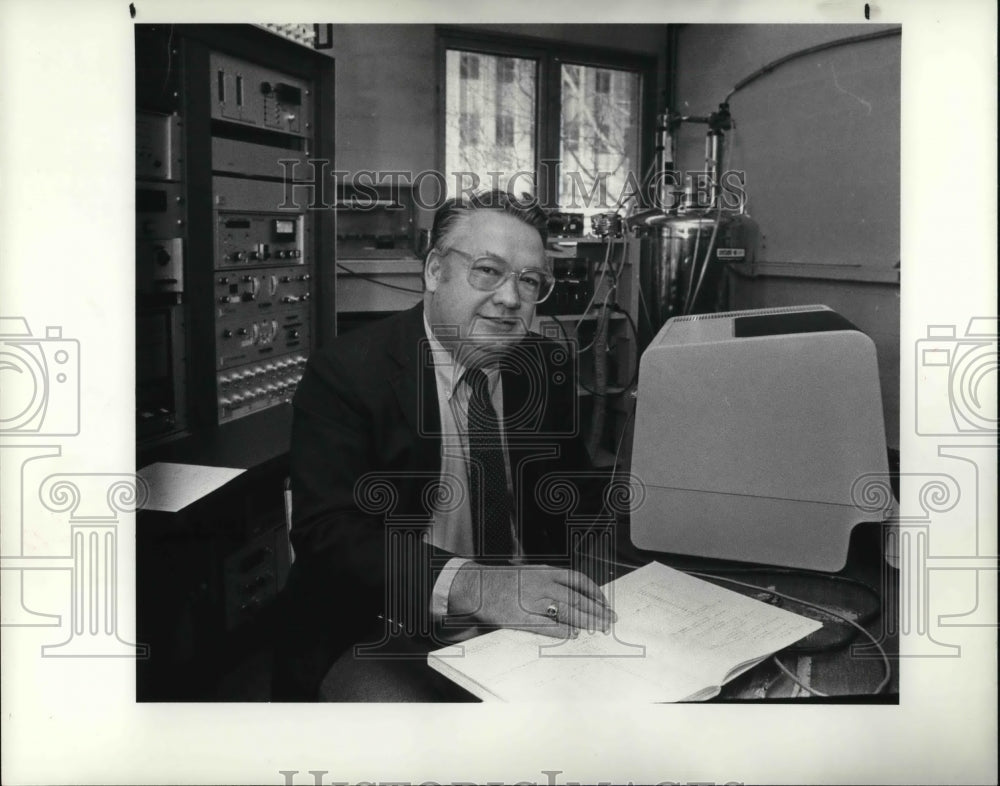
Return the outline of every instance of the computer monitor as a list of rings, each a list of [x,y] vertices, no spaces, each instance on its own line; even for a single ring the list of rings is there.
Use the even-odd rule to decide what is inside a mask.
[[[632,543],[640,549],[826,571],[840,571],[846,561],[851,530],[857,523],[888,517],[889,506],[870,505],[866,484],[874,477],[887,487],[888,461],[875,343],[847,320],[826,306],[817,305],[678,317],[668,321],[641,356],[631,470],[635,482],[631,526]]]

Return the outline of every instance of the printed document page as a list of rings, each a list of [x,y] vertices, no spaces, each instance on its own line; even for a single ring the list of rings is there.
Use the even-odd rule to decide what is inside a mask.
[[[484,700],[519,701],[626,701],[663,702],[703,699],[716,694],[723,683],[740,671],[821,627],[820,623],[682,573],[654,562],[603,587],[619,618],[609,634],[582,631],[577,639],[558,640],[531,632],[503,629],[430,653],[429,664]]]

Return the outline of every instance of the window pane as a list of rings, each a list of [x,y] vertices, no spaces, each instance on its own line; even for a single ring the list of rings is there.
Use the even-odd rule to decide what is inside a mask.
[[[514,126],[513,117],[509,115],[498,115],[496,119],[496,132],[495,136],[496,144],[508,147],[514,145]]]
[[[479,60],[475,55],[469,54],[463,54],[460,63],[460,75],[462,79],[477,80],[479,77]]]
[[[559,204],[562,208],[591,214],[615,208],[628,187],[642,177],[638,168],[641,79],[639,73],[612,69],[563,64],[562,69],[562,97],[561,118]]]
[[[502,57],[450,49],[446,53],[445,174],[449,196],[455,196],[460,188],[469,188],[477,176],[480,188],[498,187],[517,192],[535,193],[534,178],[536,155],[536,122],[537,66],[533,59]]]

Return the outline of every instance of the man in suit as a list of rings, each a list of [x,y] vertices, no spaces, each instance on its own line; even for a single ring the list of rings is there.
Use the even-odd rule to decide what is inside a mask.
[[[599,588],[583,574],[569,569],[566,516],[595,511],[601,484],[595,483],[578,431],[575,380],[567,350],[528,331],[537,304],[550,294],[554,282],[545,252],[546,217],[538,206],[500,191],[446,203],[436,214],[424,270],[425,297],[419,306],[337,339],[312,357],[295,396],[291,458],[294,517],[292,537],[297,557],[286,588],[274,687],[275,700],[458,699],[460,692],[426,665],[427,650],[496,626],[522,628],[553,636],[572,636],[580,628],[607,629],[614,616]],[[583,489],[569,485],[584,478]]]

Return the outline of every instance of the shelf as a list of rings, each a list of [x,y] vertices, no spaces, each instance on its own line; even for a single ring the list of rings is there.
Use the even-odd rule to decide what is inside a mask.
[[[582,315],[579,314],[537,315],[537,320],[542,321],[547,320],[563,322],[596,321],[599,316],[595,313],[589,313]],[[609,319],[614,320],[627,320],[626,314],[615,312],[609,315]]]
[[[867,283],[900,284],[900,271],[899,267],[887,267],[846,264],[826,264],[802,262],[773,262],[762,261],[747,265],[730,264],[728,269],[744,278],[770,277],[803,278]]]
[[[338,263],[352,272],[369,275],[378,274],[386,275],[419,274],[423,271],[423,261],[411,256],[407,257],[401,256],[393,258],[379,258],[363,259],[337,258]],[[343,271],[338,271],[338,275],[351,275]]]

